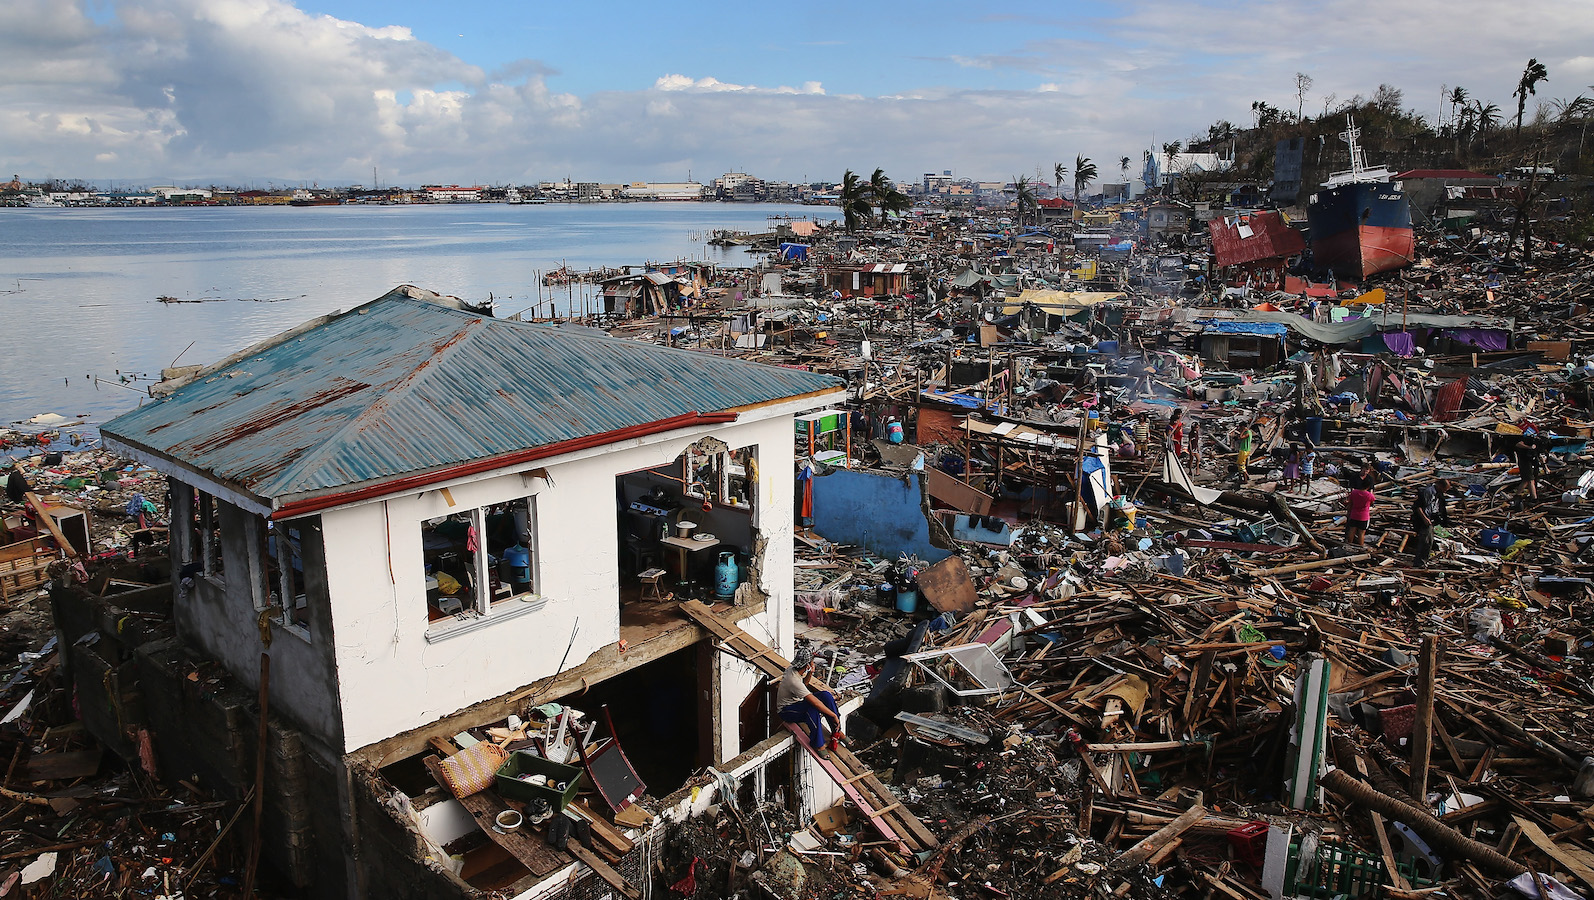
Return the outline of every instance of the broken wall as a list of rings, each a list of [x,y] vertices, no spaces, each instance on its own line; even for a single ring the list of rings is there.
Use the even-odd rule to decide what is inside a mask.
[[[753,421],[693,428],[544,461],[538,467],[547,477],[514,471],[494,473],[411,494],[322,513],[330,592],[338,622],[336,675],[343,704],[345,753],[376,743],[554,675],[569,646],[565,668],[574,668],[619,639],[619,561],[615,479],[620,474],[673,463],[689,444],[710,435],[736,448],[755,446],[758,465],[754,525],[765,539],[759,586],[768,598],[758,626],[785,653],[791,649],[793,588],[793,524],[792,411],[814,405],[812,400],[763,409]],[[535,578],[546,605],[510,606],[468,623],[447,622],[444,630],[427,623],[421,526],[425,519],[528,496],[536,497]],[[735,741],[735,716],[721,722]]]
[[[862,546],[883,557],[895,560],[903,552],[930,562],[940,561],[951,553],[932,544],[930,525],[924,511],[924,473],[915,471],[896,476],[863,470],[840,469],[813,479],[814,530],[829,541]]]

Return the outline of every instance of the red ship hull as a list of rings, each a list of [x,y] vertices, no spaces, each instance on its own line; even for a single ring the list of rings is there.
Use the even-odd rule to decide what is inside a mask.
[[[1374,274],[1401,268],[1411,264],[1414,252],[1414,231],[1408,228],[1362,225],[1314,242],[1314,256],[1319,264],[1346,274],[1357,273],[1362,279]]]

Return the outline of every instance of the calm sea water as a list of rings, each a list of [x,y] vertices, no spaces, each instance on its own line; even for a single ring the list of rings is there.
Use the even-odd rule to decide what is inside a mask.
[[[698,258],[735,266],[753,262],[740,249],[708,247],[703,241],[713,228],[765,232],[773,215],[835,218],[827,208],[762,204],[661,203],[284,208],[0,209],[0,335],[0,423],[10,423],[48,412],[98,423],[147,400],[142,390],[163,366],[207,363],[315,316],[357,305],[407,283],[474,301],[496,297],[500,316],[512,314],[538,302],[540,273],[566,265],[576,269]],[[565,304],[566,289],[543,289],[539,298]],[[162,303],[159,296],[216,303]]]

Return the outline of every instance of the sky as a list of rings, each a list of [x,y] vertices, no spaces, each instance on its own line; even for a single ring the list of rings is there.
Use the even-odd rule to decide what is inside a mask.
[[[1248,125],[1254,99],[1295,110],[1297,71],[1313,77],[1303,105],[1310,112],[1393,83],[1430,121],[1441,114],[1441,86],[1457,86],[1513,112],[1512,88],[1529,56],[1543,61],[1551,75],[1532,102],[1594,93],[1594,17],[1587,0],[1206,0],[1124,0],[1120,2],[812,2],[797,4],[483,0],[0,0],[0,171],[30,180],[57,178],[148,184],[372,184],[442,183],[499,184],[547,180],[704,182],[730,170],[782,181],[837,181],[846,168],[912,181],[933,170],[986,181],[1051,175],[1054,164],[1089,156],[1105,177],[1116,174],[1119,158],[1203,131],[1219,118]]]

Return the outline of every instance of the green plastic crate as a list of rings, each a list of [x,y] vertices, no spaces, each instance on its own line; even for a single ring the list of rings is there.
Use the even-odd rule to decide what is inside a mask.
[[[555,763],[528,751],[514,751],[496,773],[497,792],[503,797],[524,801],[536,799],[546,800],[555,812],[561,812],[578,793],[583,772],[580,768]],[[536,785],[521,780],[517,777],[524,774],[546,775],[550,782],[563,782],[568,784],[562,793],[551,786]]]

